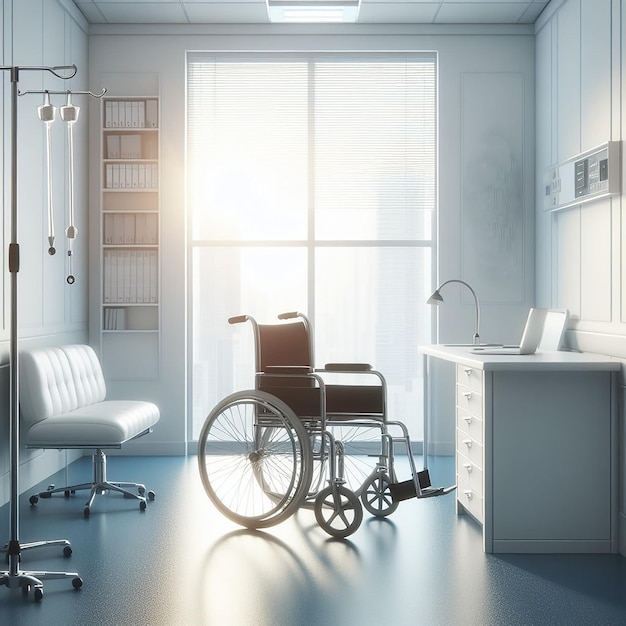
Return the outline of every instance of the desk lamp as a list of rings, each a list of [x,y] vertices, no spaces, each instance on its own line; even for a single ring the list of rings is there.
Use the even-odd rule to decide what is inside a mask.
[[[474,345],[478,345],[480,342],[479,328],[480,324],[480,305],[476,294],[473,288],[469,284],[462,280],[456,279],[451,279],[441,283],[428,299],[426,304],[434,305],[438,305],[444,302],[443,298],[440,291],[444,286],[450,283],[458,283],[465,286],[471,293],[474,299],[475,305],[475,332],[473,336],[473,341]]]

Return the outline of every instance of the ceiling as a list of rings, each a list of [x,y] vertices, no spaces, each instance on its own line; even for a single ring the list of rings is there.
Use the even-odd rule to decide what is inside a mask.
[[[90,24],[269,24],[266,0],[73,0]],[[550,0],[362,0],[357,23],[370,24],[531,24],[535,21]]]

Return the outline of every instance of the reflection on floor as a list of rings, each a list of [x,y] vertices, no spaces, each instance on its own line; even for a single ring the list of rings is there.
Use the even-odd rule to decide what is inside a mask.
[[[158,494],[143,513],[134,502],[112,494],[97,498],[90,518],[83,518],[84,494],[42,500],[33,508],[28,503],[28,493],[20,499],[20,541],[66,538],[72,542],[73,554],[67,559],[54,547],[23,554],[22,569],[77,571],[85,581],[82,590],[74,591],[68,581],[46,581],[44,598],[40,603],[16,590],[0,588],[0,622],[5,625],[36,625],[263,626],[413,626],[626,624],[626,558],[616,555],[486,555],[482,551],[480,530],[468,517],[455,515],[454,496],[403,502],[393,516],[383,521],[366,517],[360,529],[346,541],[334,540],[318,528],[312,511],[302,510],[285,522],[262,532],[248,532],[230,523],[213,508],[200,485],[195,457],[109,458],[109,474],[115,479],[141,479]],[[432,483],[445,484],[453,481],[453,460],[438,457],[431,462]],[[69,481],[78,482],[91,473],[89,457],[70,465]],[[0,533],[8,540],[8,507],[0,508]],[[66,485],[63,472],[48,481]]]

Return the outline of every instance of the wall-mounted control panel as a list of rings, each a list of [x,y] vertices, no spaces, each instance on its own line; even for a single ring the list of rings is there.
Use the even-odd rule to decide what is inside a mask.
[[[553,211],[563,209],[603,197],[621,193],[621,170],[620,166],[621,150],[621,141],[612,141],[596,148],[576,156],[560,164],[548,168],[544,175],[544,198],[543,207],[545,211]]]

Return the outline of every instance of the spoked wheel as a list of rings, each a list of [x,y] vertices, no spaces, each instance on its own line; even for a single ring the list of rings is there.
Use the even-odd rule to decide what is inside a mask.
[[[391,482],[389,476],[383,472],[378,472],[371,477],[363,486],[363,490],[361,494],[361,501],[365,509],[372,515],[379,517],[385,517],[392,514],[398,507],[399,502],[393,501],[390,486]]]
[[[204,424],[199,439],[198,458],[200,475],[205,491],[215,506],[229,519],[247,528],[261,528],[278,524],[296,511],[307,494],[311,480],[312,456],[308,435],[304,427],[289,407],[279,399],[265,392],[253,390],[234,393],[223,400],[211,411]]]
[[[332,536],[340,538],[344,538],[355,532],[360,526],[363,515],[362,507],[356,494],[344,486],[337,484],[331,484],[320,492],[315,501],[315,515],[318,523],[323,530]]]

